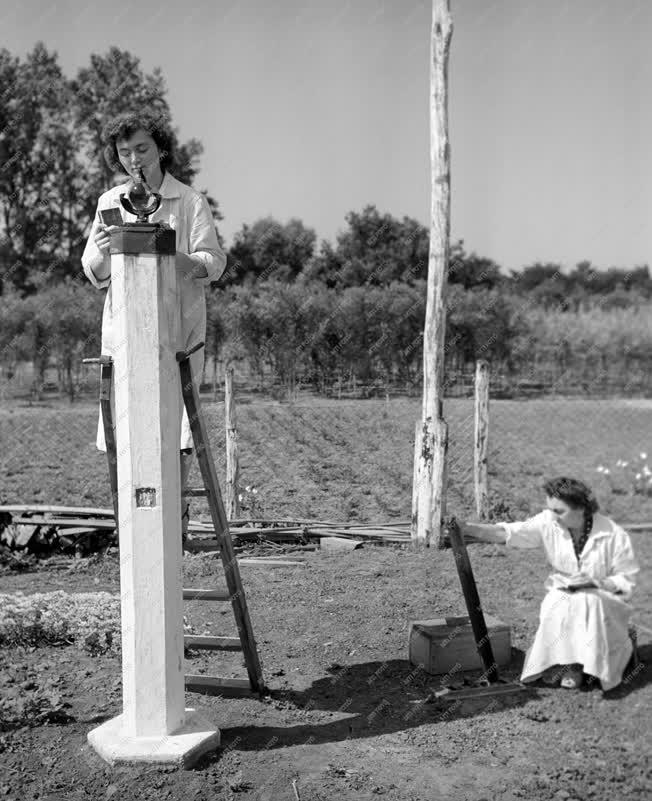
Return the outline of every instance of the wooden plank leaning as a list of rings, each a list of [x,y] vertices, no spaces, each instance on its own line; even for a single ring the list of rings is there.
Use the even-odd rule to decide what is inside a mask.
[[[477,649],[484,668],[484,677],[490,685],[499,681],[497,664],[495,660],[479,596],[465,542],[456,520],[453,518],[448,525],[448,531],[457,569]]]
[[[478,593],[463,535],[454,516],[445,523],[446,532],[453,550],[457,569],[477,650],[483,665],[484,673],[472,685],[457,689],[445,688],[433,694],[432,699],[446,703],[462,701],[480,701],[488,696],[493,699],[492,703],[503,695],[507,701],[511,696],[531,693],[531,688],[518,681],[505,681],[499,678],[498,669]]]

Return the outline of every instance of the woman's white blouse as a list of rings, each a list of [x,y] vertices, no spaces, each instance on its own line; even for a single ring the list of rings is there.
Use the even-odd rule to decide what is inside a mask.
[[[178,252],[185,253],[196,263],[205,267],[207,275],[203,277],[184,277],[179,282],[183,346],[188,349],[205,339],[206,317],[205,286],[218,279],[226,267],[226,257],[219,245],[214,222],[207,200],[200,192],[182,183],[166,172],[158,192],[162,198],[161,206],[148,220],[153,223],[164,222],[176,231],[176,247]],[[102,256],[94,241],[94,235],[100,222],[99,212],[111,208],[119,209],[125,222],[134,222],[136,217],[122,209],[119,202],[121,193],[126,193],[129,183],[112,188],[100,196],[95,217],[82,258],[84,272],[94,286],[101,288],[108,287],[104,308],[102,326],[102,354],[112,354],[114,349],[111,279],[98,280],[92,268],[103,261]],[[108,253],[104,258],[109,259]]]
[[[609,579],[626,601],[630,598],[635,584],[634,576],[639,571],[628,533],[610,519],[600,514],[595,514],[589,535],[578,562],[570,532],[558,522],[552,511],[546,509],[536,515],[521,522],[504,522],[500,524],[507,532],[506,545],[518,548],[533,548],[542,545],[548,560],[554,570],[565,575],[571,575],[581,572],[593,579],[600,588],[601,580]]]

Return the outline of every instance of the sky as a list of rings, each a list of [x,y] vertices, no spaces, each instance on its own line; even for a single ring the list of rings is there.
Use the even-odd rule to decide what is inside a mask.
[[[40,40],[57,53],[63,70],[70,78],[96,54],[116,45],[138,56],[145,72],[161,66],[169,89],[168,98],[181,141],[196,136],[205,148],[195,185],[215,196],[225,217],[219,227],[228,247],[242,225],[269,215],[284,223],[296,216],[330,242],[346,227],[345,215],[374,203],[380,212],[430,223],[430,0],[274,0],[194,0],[186,4],[147,0],[95,4],[80,0],[0,2],[1,45],[21,57]],[[652,127],[652,48],[652,2],[642,0],[450,0],[454,28],[449,65],[449,125],[451,148],[451,238],[464,240],[466,250],[495,260],[505,270],[517,270],[536,261],[552,261],[568,269],[585,258],[599,268],[652,264],[652,148],[647,140]]]

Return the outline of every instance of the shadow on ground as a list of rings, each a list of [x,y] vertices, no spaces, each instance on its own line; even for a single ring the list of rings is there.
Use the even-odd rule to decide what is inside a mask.
[[[314,710],[326,711],[339,716],[330,722],[305,723],[286,726],[240,726],[221,729],[223,748],[228,748],[230,743],[237,742],[239,750],[273,749],[302,745],[335,742],[399,732],[428,723],[442,722],[519,707],[540,697],[536,684],[523,692],[504,695],[488,695],[462,700],[442,701],[432,696],[447,685],[460,685],[460,676],[431,676],[404,660],[388,660],[342,666],[334,664],[328,668],[329,675],[317,680],[305,691],[274,690],[266,701],[280,709],[302,710],[307,714]],[[609,700],[618,700],[652,682],[652,644],[639,646],[637,664],[630,663],[620,686],[602,696]],[[501,683],[518,682],[525,653],[512,648],[512,659],[509,665],[501,670]],[[221,750],[205,757],[198,767],[220,759]],[[464,674],[469,685],[480,676],[478,672]],[[601,692],[597,685],[583,687],[584,692]]]
[[[317,680],[305,691],[273,690],[266,702],[280,709],[304,710],[307,714],[315,710],[330,712],[338,717],[330,722],[304,723],[286,726],[241,726],[221,729],[223,747],[228,748],[231,742],[238,741],[238,749],[255,750],[342,741],[403,731],[429,722],[446,721],[499,711],[508,707],[520,706],[538,697],[537,689],[531,688],[508,694],[477,695],[472,698],[447,700],[435,698],[434,694],[449,686],[464,688],[461,675],[432,676],[405,660],[387,660],[342,666],[334,664],[328,668],[329,675]],[[525,654],[513,648],[513,657],[509,665],[500,672],[501,683],[517,682]],[[468,689],[482,673],[478,672],[465,674]],[[206,757],[210,762],[220,758],[217,753]]]

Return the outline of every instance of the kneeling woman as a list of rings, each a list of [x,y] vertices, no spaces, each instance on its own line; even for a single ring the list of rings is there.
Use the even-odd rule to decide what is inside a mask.
[[[600,679],[603,692],[618,686],[633,652],[628,630],[632,608],[628,605],[634,586],[634,576],[638,569],[628,533],[610,519],[598,513],[598,504],[589,488],[582,481],[561,477],[546,481],[547,509],[522,522],[491,524],[464,523],[463,532],[483,541],[500,543],[519,548],[543,547],[547,558],[554,571],[545,582],[547,593],[541,605],[539,626],[533,643],[527,652],[521,678],[525,682],[537,680],[548,669],[560,666],[562,687],[579,688],[586,674]]]

